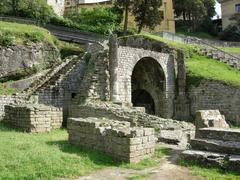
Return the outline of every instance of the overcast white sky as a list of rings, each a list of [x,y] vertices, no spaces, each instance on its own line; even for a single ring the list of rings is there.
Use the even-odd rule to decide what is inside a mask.
[[[221,6],[217,1],[216,4],[216,8],[217,16],[218,14],[221,18]],[[213,18],[216,19],[218,17],[216,16]]]

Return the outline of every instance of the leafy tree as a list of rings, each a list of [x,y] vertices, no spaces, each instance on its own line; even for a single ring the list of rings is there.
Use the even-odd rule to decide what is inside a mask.
[[[190,22],[191,26],[193,31],[196,31],[200,26],[205,27],[209,27],[211,19],[216,13],[215,10],[215,0],[173,0],[175,12],[175,15],[178,17],[182,17],[185,24],[187,24],[187,21]]]
[[[235,41],[239,42],[240,40],[240,14],[236,13],[238,14],[233,15],[230,19],[232,22],[220,35],[220,37],[222,40]]]
[[[135,22],[137,23],[138,29],[138,33],[140,33],[144,27],[149,27],[147,28],[153,29],[159,24],[160,24],[162,20],[161,15],[160,7],[162,4],[162,0],[136,0],[138,1],[134,1],[133,8],[133,14],[135,17]]]
[[[132,0],[116,0],[115,2],[115,6],[124,9],[124,33],[122,34],[127,35],[128,27],[129,12],[131,11],[132,5],[134,1]]]

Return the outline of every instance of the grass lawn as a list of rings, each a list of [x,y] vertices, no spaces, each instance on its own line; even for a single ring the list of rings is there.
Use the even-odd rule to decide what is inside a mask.
[[[0,81],[0,95],[11,95],[18,92],[17,90],[9,86],[9,83],[1,83]]]
[[[38,27],[38,26],[23,24],[8,22],[0,21],[0,43],[3,45],[7,43],[20,44],[30,41],[33,42],[40,42],[54,44],[54,38],[49,32],[49,31],[43,28]]]
[[[169,152],[169,150],[165,148],[157,148],[155,155],[151,158],[143,160],[141,162],[134,164],[130,164],[118,162],[106,155],[97,151],[90,150],[81,146],[76,146],[68,144],[67,139],[67,134],[66,130],[57,130],[50,133],[42,134],[28,134],[9,129],[0,123],[0,179],[52,179],[62,177],[72,178],[82,176],[103,168],[112,166],[125,168],[142,169],[155,166],[160,162],[160,158]]]
[[[192,57],[187,59],[186,61],[187,75],[187,81],[192,85],[197,85],[200,80],[203,79],[209,79],[222,81],[228,84],[236,86],[240,86],[240,71],[225,64],[225,63],[210,59],[206,57],[193,54],[193,56]]]
[[[240,170],[237,174],[237,172],[227,172],[223,170],[216,168],[207,168],[204,164],[200,164],[202,165],[192,162],[187,162],[179,160],[178,163],[179,165],[187,167],[191,172],[193,175],[203,177],[207,179],[208,180],[239,180],[240,178]]]
[[[231,47],[227,48],[221,48],[222,50],[227,52],[234,53],[239,53],[240,55],[240,47]]]

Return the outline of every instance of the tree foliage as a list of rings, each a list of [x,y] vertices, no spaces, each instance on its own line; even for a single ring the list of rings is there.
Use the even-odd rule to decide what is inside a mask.
[[[41,23],[45,23],[49,22],[52,17],[55,16],[53,9],[47,4],[46,0],[0,0],[2,1],[0,4],[0,14],[2,14],[18,16],[26,17],[35,19],[36,20]]]
[[[157,25],[161,23],[162,18],[161,17],[161,13],[160,8],[162,4],[162,0],[136,0],[138,1],[134,1],[133,10],[133,14],[135,18],[135,22],[137,23],[138,29],[138,33],[140,33],[144,27],[151,28],[149,29],[154,29]]]
[[[132,9],[132,6],[134,1],[132,0],[116,0],[115,3],[115,7],[120,8],[124,11],[124,30],[123,34],[126,35],[128,31],[128,25],[129,13]]]
[[[208,24],[212,17],[216,14],[215,9],[215,0],[173,0],[174,5],[175,15],[178,17],[182,17],[182,18],[185,23],[190,22],[190,24],[192,28],[193,31],[196,31],[197,29],[198,28],[206,23]]]
[[[234,41],[240,41],[240,14],[238,13],[234,15],[233,15],[230,19],[232,23],[220,34],[220,38],[223,40]]]

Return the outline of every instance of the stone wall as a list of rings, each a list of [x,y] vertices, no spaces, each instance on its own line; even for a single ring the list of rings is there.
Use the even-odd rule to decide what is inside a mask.
[[[101,118],[106,118],[113,119],[119,121],[125,121],[130,122],[132,126],[138,126],[149,127],[164,130],[185,130],[185,131],[194,129],[194,125],[187,123],[183,121],[179,121],[170,119],[166,119],[148,114],[145,113],[138,109],[111,103],[112,102],[94,101],[88,101],[83,104],[77,104],[77,101],[70,109],[70,117],[77,118],[88,118],[92,117]]]
[[[38,65],[42,67],[45,67],[50,65],[58,59],[59,55],[59,54],[55,47],[51,46],[47,46],[38,44],[33,44],[31,45],[19,45],[7,47],[0,46],[0,77],[6,76],[11,73],[14,73],[16,70],[21,69],[33,67],[34,65]]]
[[[155,142],[154,129],[150,128],[134,127],[130,127],[130,123],[122,121],[122,122],[105,119],[90,118],[86,119],[78,119],[70,118],[68,121],[68,125],[69,141],[71,144],[87,146],[87,147],[102,151],[112,156],[116,159],[132,163],[133,162],[137,162],[142,159],[152,155],[154,151]]]
[[[5,110],[4,106],[7,105],[14,103],[15,103],[21,99],[21,97],[16,95],[2,95],[4,96],[0,96],[0,121],[1,121],[5,114],[4,111]]]
[[[225,115],[226,119],[227,122],[231,124],[240,125],[240,87],[236,87],[224,84],[223,82],[216,81],[212,80],[212,81],[208,80],[204,80],[197,86],[199,87],[191,87],[188,91],[191,104],[191,115],[194,116],[196,111],[200,110],[219,109],[221,113],[221,114]]]
[[[48,132],[54,129],[60,128],[62,125],[62,110],[63,109],[54,107],[35,104],[30,104],[26,105],[6,105],[5,108],[5,118],[4,116],[3,122],[4,122],[13,127],[24,131],[31,132]]]

